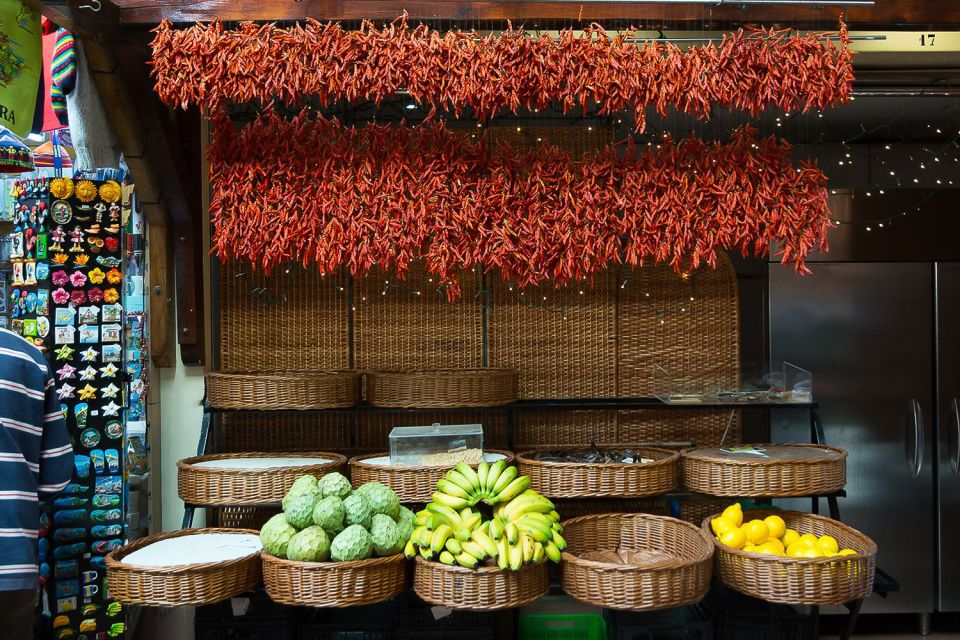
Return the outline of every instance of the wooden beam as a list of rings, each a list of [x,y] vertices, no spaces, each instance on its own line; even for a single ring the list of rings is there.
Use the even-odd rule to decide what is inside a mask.
[[[149,322],[150,326],[150,353],[153,364],[158,367],[173,367],[172,351],[169,339],[169,330],[172,316],[171,305],[174,293],[167,288],[172,281],[168,273],[169,258],[169,232],[162,207],[156,204],[143,204],[144,214],[149,214],[151,209],[161,209],[152,216],[159,221],[148,225],[148,235],[147,242],[149,266],[150,288],[149,294],[150,304]]]
[[[111,0],[101,0],[97,3],[90,0],[43,0],[41,4],[42,14],[58,25],[78,35],[101,36],[115,33],[120,20],[120,10]],[[99,10],[94,11],[93,7],[99,6]]]
[[[619,20],[638,24],[687,25],[702,25],[705,21],[715,25],[751,23],[774,23],[827,28],[835,25],[843,8],[836,6],[796,5],[739,5],[735,2],[711,4],[660,4],[621,2],[564,2],[425,0],[209,0],[198,2],[183,0],[118,0],[121,22],[128,25],[157,23],[164,19],[184,23],[216,19],[272,21],[299,20],[311,17],[321,20],[392,19],[407,11],[414,20],[463,21],[465,26],[476,20],[519,20],[550,19],[564,21]],[[960,3],[955,0],[878,0],[874,6],[852,6],[846,9],[848,24],[858,27],[938,28],[960,25]]]

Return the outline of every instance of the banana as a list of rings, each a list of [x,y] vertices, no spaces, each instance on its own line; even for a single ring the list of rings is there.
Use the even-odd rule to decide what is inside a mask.
[[[551,535],[547,531],[527,522],[518,522],[516,525],[517,529],[524,535],[529,537],[538,542],[546,542],[551,539]]]
[[[450,495],[438,491],[433,493],[431,499],[432,503],[446,506],[455,511],[469,505],[469,500],[465,498]]]
[[[466,519],[474,513],[470,506],[466,506],[458,512],[462,519]]]
[[[534,541],[530,536],[522,535],[521,538],[521,544],[523,551],[523,563],[530,563],[533,557]]]
[[[411,535],[410,539],[414,541],[418,541],[423,532],[428,528],[423,525],[416,527]]]
[[[418,543],[421,548],[432,548],[432,541],[433,533],[431,530],[424,528],[423,532],[422,532]],[[446,526],[445,524],[440,526]]]
[[[467,492],[471,494],[473,493],[473,487],[470,480],[454,469],[451,469],[446,473],[445,478]]]
[[[441,504],[435,503],[429,503],[426,508],[434,515],[434,524],[437,526],[444,523],[449,525],[455,529],[463,524],[458,512],[451,508]]]
[[[478,467],[477,472],[479,483],[479,490],[481,494],[485,493],[485,489],[489,470],[489,464],[485,461],[481,461]]]
[[[509,566],[510,559],[509,558],[509,548],[505,538],[501,537],[497,544],[498,548],[498,553],[497,557],[498,567],[502,570],[506,570]]]
[[[420,554],[424,559],[429,560],[433,558],[433,553],[432,549],[428,546],[422,546],[418,549]]]
[[[495,541],[499,540],[503,537],[504,529],[504,525],[503,521],[498,518],[495,518],[490,521],[489,526],[489,534]]]
[[[472,496],[468,492],[452,482],[444,478],[438,481],[436,486],[437,490],[448,495],[464,499],[468,499]]]
[[[441,552],[445,547],[446,541],[453,535],[454,531],[449,525],[443,524],[434,531],[431,540],[430,548],[436,553]]]
[[[439,560],[442,564],[447,565],[452,565],[456,563],[455,556],[448,551],[444,551],[439,555]]]
[[[509,548],[510,568],[511,570],[516,571],[522,567],[523,563],[523,550],[521,544],[514,544]]]
[[[493,495],[493,489],[500,475],[503,471],[506,465],[505,460],[503,459],[499,459],[490,466],[486,477],[486,481],[484,489],[488,497]]]
[[[509,466],[500,474],[495,485],[493,487],[491,491],[491,498],[495,498],[511,481],[515,479],[518,473],[517,467],[513,466]]]
[[[479,478],[476,471],[465,462],[461,461],[456,467],[456,471],[465,477],[469,481],[472,486],[472,493],[477,494],[480,490]]]
[[[535,542],[533,554],[532,559],[535,564],[539,564],[544,560],[545,556],[545,550],[543,544],[539,542]]]
[[[529,485],[531,481],[530,477],[526,476],[519,476],[512,481],[501,491],[497,493],[496,500],[500,502],[506,502],[512,499],[524,491]]]
[[[480,530],[475,530],[472,534],[472,540],[481,546],[488,557],[495,557],[497,554],[497,546],[491,538]]]
[[[562,533],[563,531],[563,527],[559,523],[555,522],[551,525],[551,529],[555,532],[558,533]]]
[[[560,533],[554,532],[552,537],[552,541],[557,547],[561,551],[567,548],[567,543]]]
[[[456,529],[455,534],[456,539],[461,542],[466,541],[470,539],[471,531],[465,527],[461,526]]]
[[[553,510],[549,512],[548,517],[555,522],[559,523],[560,519],[560,515],[559,514],[556,510]]]
[[[455,557],[457,562],[457,563],[466,568],[472,569],[476,568],[477,564],[479,562],[477,558],[465,552]]]
[[[432,514],[428,510],[424,509],[415,514],[414,524],[418,526],[423,525],[429,525],[432,518]]]
[[[519,531],[514,523],[508,522],[505,526],[505,533],[508,543],[512,545],[516,543],[519,537]]]
[[[554,506],[544,499],[536,499],[524,496],[510,501],[505,505],[501,513],[504,518],[509,521],[515,520],[527,513],[547,513]]]
[[[459,555],[463,551],[460,542],[455,538],[448,538],[445,544],[445,549],[455,556]]]
[[[472,532],[475,528],[479,527],[482,520],[482,514],[478,513],[474,513],[469,517],[463,520],[463,527]]]
[[[487,555],[483,547],[477,543],[471,540],[461,543],[464,552],[474,557],[479,561],[484,559]]]
[[[547,556],[550,560],[556,563],[559,563],[561,559],[561,552],[554,542],[550,541],[544,545],[544,549]]]
[[[545,514],[537,512],[528,512],[523,514],[519,517],[514,519],[515,522],[529,522],[547,530],[552,530],[556,523],[549,519]]]
[[[413,559],[417,554],[417,549],[412,540],[408,540],[404,548],[404,554],[407,559]]]

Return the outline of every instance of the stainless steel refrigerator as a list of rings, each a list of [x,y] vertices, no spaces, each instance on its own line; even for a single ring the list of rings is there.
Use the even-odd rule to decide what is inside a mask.
[[[960,406],[960,264],[928,262],[821,262],[810,265],[813,275],[804,278],[783,267],[771,266],[769,274],[770,346],[772,361],[785,360],[813,371],[814,398],[820,403],[827,442],[849,450],[847,498],[840,500],[841,519],[871,536],[879,546],[878,565],[900,582],[901,590],[885,599],[873,597],[864,605],[864,612],[960,611],[960,545],[955,541],[960,529]],[[771,416],[771,437],[781,441],[804,441],[810,425],[784,412]]]

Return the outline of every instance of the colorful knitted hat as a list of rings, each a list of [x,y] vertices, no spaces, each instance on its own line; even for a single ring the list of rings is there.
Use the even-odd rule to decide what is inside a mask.
[[[0,173],[20,173],[34,170],[33,155],[29,148],[20,141],[17,137],[4,127],[0,126]]]
[[[51,66],[52,83],[65,95],[70,94],[76,84],[76,60],[75,45],[73,35],[67,30],[60,28],[57,32],[57,39],[54,50]]]

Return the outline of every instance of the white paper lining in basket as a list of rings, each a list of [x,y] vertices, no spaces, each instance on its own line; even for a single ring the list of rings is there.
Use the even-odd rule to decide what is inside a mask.
[[[391,465],[390,456],[388,455],[361,459],[361,463],[383,467],[396,466],[400,467],[404,465]],[[483,460],[489,463],[496,462],[497,460],[506,459],[506,455],[500,453],[490,452],[483,452]]]
[[[222,533],[203,533],[175,537],[157,541],[137,550],[122,558],[121,563],[146,567],[158,567],[222,562],[245,557],[255,554],[261,550],[262,546],[258,536],[245,533],[230,534]]]
[[[226,469],[259,469],[318,465],[333,462],[329,459],[320,457],[297,457],[293,458],[281,457],[261,457],[256,458],[230,458],[201,461],[194,463],[190,466]]]

